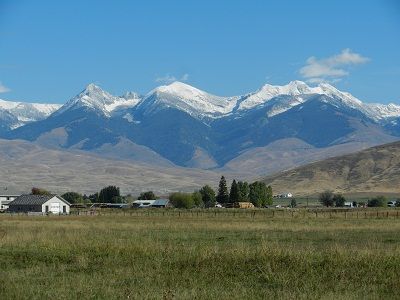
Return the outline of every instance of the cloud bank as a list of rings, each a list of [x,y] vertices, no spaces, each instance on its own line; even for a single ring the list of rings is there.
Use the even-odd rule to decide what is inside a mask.
[[[337,54],[330,57],[326,58],[319,59],[313,56],[308,58],[305,65],[299,71],[303,78],[305,78],[308,82],[312,83],[327,82],[333,82],[338,81],[342,78],[349,75],[349,67],[356,65],[364,64],[370,60],[370,59],[359,54],[354,52],[348,48],[343,50],[342,50],[340,54]]]
[[[160,77],[158,77],[154,80],[157,82],[166,83],[164,84],[169,84],[176,81],[187,81],[189,78],[189,74],[185,73],[187,74],[183,74],[180,78],[174,76],[170,74],[165,74],[167,75]]]
[[[0,82],[0,93],[5,93],[10,91],[10,89],[9,88],[5,86]]]

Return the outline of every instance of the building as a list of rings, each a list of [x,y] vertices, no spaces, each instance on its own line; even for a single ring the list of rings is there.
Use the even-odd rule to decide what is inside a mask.
[[[133,201],[132,206],[132,208],[148,208],[152,207],[157,208],[165,208],[170,206],[170,203],[168,199],[158,199],[154,200],[137,200]]]
[[[1,187],[0,190],[0,210],[4,210],[8,209],[8,207],[9,203],[16,199],[16,198],[22,194],[22,193],[12,188],[8,187]]]
[[[161,208],[165,208],[169,206],[170,206],[169,201],[168,199],[158,199],[154,201],[151,205],[151,207]]]
[[[21,212],[26,213],[31,212],[47,214],[47,213],[60,214],[70,214],[70,203],[61,197],[53,194],[49,195],[32,195],[22,195],[16,198],[16,199],[9,203],[8,212]]]
[[[344,207],[353,208],[354,208],[354,205],[353,204],[355,203],[351,202],[345,202],[344,205]]]
[[[145,208],[152,207],[153,203],[157,200],[134,200],[132,204],[132,208]]]

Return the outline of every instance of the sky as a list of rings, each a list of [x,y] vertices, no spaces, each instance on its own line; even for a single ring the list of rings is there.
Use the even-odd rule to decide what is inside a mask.
[[[70,0],[58,1],[0,0],[0,98],[28,102],[63,103],[81,91],[87,84],[94,82],[112,94],[120,95],[129,90],[145,94],[157,86],[179,80],[216,95],[226,96],[241,95],[257,90],[266,83],[283,85],[293,80],[301,80],[313,85],[323,82],[328,82],[340,89],[351,93],[365,102],[395,103],[400,104],[400,1],[392,0],[345,1],[341,0],[268,1],[264,0],[222,1],[159,0],[133,1]]]

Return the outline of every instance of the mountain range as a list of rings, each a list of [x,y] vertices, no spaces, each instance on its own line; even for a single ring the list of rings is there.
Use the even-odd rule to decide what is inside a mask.
[[[218,170],[242,174],[269,174],[324,158],[352,152],[369,147],[398,140],[400,135],[400,106],[393,104],[374,104],[364,103],[350,94],[339,90],[327,83],[312,87],[301,81],[294,81],[284,86],[265,85],[258,90],[241,96],[223,97],[213,95],[181,82],[176,82],[156,88],[145,95],[129,92],[121,96],[114,96],[94,84],[89,84],[84,90],[61,106],[56,104],[32,104],[21,102],[0,101],[0,137],[9,140],[21,139],[54,149],[81,150],[105,157],[148,163],[160,166],[175,166]]]

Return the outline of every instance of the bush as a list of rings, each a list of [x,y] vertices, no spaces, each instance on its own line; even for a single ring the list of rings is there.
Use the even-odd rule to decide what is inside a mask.
[[[156,197],[153,191],[149,191],[141,193],[139,197],[138,196],[138,200],[155,200],[156,198]]]
[[[345,199],[343,195],[339,194],[335,194],[332,199],[335,204],[336,207],[344,207],[346,199]]]
[[[169,199],[174,207],[177,208],[184,208],[188,209],[193,208],[195,204],[193,199],[192,194],[182,193],[174,193],[169,196]]]
[[[319,200],[321,204],[325,206],[330,207],[334,206],[333,193],[330,191],[325,191],[319,195]]]
[[[373,198],[368,201],[368,207],[383,207],[387,206],[387,201],[386,197],[382,196],[378,196],[374,198]]]
[[[290,207],[293,208],[297,207],[297,203],[295,198],[292,198],[291,200]]]
[[[215,192],[210,186],[206,185],[202,187],[199,192],[200,192],[202,196],[202,200],[204,203],[206,207],[214,207],[214,206],[216,202],[216,197]]]
[[[52,194],[50,192],[46,190],[41,188],[33,187],[31,190],[31,194],[34,195],[48,195]]]
[[[195,206],[198,207],[202,208],[204,207],[204,203],[202,198],[202,194],[198,191],[196,191],[192,194],[192,198]]]
[[[84,200],[81,194],[74,192],[66,192],[68,193],[64,193],[61,197],[67,201],[72,204],[75,203],[84,203]]]

